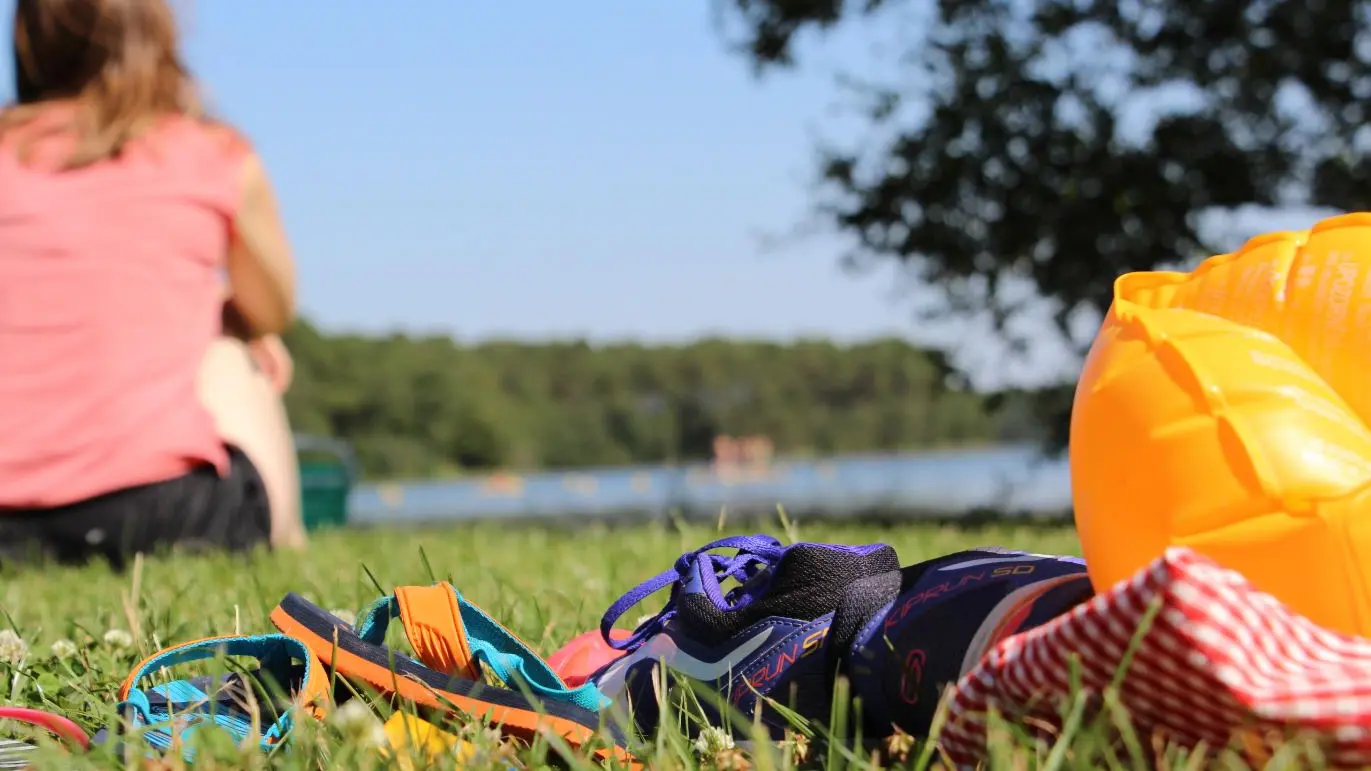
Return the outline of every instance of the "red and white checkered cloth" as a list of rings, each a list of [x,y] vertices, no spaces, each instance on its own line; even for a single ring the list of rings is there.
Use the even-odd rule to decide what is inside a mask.
[[[1223,748],[1240,738],[1250,742],[1268,736],[1306,735],[1319,743],[1330,764],[1355,767],[1371,766],[1371,641],[1325,630],[1255,588],[1241,576],[1188,549],[1174,547],[1134,577],[1043,626],[1005,639],[957,683],[939,742],[950,759],[959,766],[973,766],[983,755],[988,705],[1010,719],[1030,717],[1060,724],[1061,706],[1071,693],[1072,659],[1078,657],[1080,684],[1096,697],[1111,683],[1152,602],[1161,605],[1139,643],[1118,694],[1143,742],[1156,733],[1177,744]]]

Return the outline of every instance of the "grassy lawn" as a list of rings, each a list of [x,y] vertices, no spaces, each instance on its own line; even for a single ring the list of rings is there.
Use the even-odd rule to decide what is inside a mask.
[[[8,666],[9,703],[60,710],[92,731],[109,720],[118,687],[137,660],[163,646],[205,636],[273,631],[266,615],[287,591],[296,591],[326,608],[354,612],[379,596],[372,577],[388,592],[393,586],[447,579],[544,655],[579,633],[595,627],[607,605],[638,582],[669,567],[677,556],[719,535],[709,526],[598,528],[576,531],[483,525],[434,530],[343,531],[318,535],[307,555],[263,554],[247,559],[179,556],[146,560],[139,569],[120,575],[100,567],[7,573],[0,599],[0,626],[15,629],[28,648],[22,663],[8,665],[22,647],[0,635],[0,673]],[[896,546],[905,564],[969,546],[990,543],[1052,553],[1077,553],[1074,535],[1067,529],[1002,526],[963,530],[927,524],[876,528],[802,523],[787,534],[779,524],[769,528],[777,537],[855,543],[882,541]],[[204,751],[202,767],[269,768],[386,767],[364,740],[374,735],[364,722],[302,726],[290,751],[271,755],[210,747]],[[685,743],[664,742],[661,756],[648,760],[656,768],[708,766],[739,768],[793,765],[794,748],[748,761],[733,752],[698,759]],[[1048,755],[1004,731],[995,766],[1038,767]],[[1060,767],[1097,768],[1119,765],[1101,748],[1084,739],[1079,751],[1059,757]],[[508,759],[489,737],[468,728],[481,752],[463,768],[503,768]],[[62,768],[109,767],[111,758],[97,756],[63,760]],[[544,765],[537,746],[516,756],[534,766]],[[860,767],[853,755],[847,767]]]

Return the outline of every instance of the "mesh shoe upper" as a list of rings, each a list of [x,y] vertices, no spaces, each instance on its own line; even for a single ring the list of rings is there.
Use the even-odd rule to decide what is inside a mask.
[[[629,653],[592,677],[611,700],[630,706],[639,729],[648,733],[657,725],[661,680],[657,663],[714,693],[698,700],[710,724],[729,724],[731,717],[743,717],[749,724],[760,697],[770,699],[810,719],[827,719],[832,700],[826,648],[830,622],[848,586],[859,580],[899,569],[898,554],[884,543],[859,546],[807,543],[785,546],[766,536],[725,538],[682,556],[672,568],[628,593],[606,613],[601,630],[607,630],[631,606],[658,589],[671,586],[671,595],[661,611],[644,621],[627,640],[609,642]],[[787,724],[776,709],[761,709],[762,720],[778,735]],[[738,584],[726,590],[723,583],[731,578]],[[714,553],[720,549],[735,549],[732,555]]]

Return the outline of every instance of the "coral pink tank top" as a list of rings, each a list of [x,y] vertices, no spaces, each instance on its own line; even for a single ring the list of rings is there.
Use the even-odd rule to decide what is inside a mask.
[[[197,379],[202,360],[221,328],[222,275],[231,223],[240,199],[239,181],[243,151],[228,143],[222,133],[180,118],[169,120],[127,148],[120,158],[74,171],[54,172],[51,165],[21,165],[9,140],[0,144],[0,508],[59,506],[123,488],[170,479],[205,463],[227,472],[227,454],[212,419],[198,398]]]

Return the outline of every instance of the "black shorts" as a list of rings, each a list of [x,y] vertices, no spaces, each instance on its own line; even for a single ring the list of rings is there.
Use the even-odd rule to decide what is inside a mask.
[[[229,446],[230,472],[221,478],[213,466],[205,466],[170,480],[121,490],[60,507],[41,509],[0,509],[0,561],[7,562],[49,558],[64,563],[81,563],[98,556],[104,556],[119,570],[134,553],[152,553],[172,547],[205,550],[243,551],[269,541],[271,525],[269,505],[262,479],[252,462],[238,448]]]

